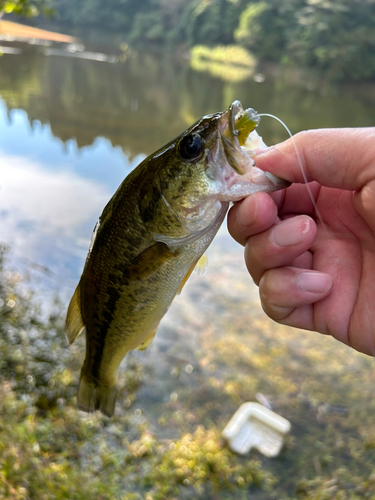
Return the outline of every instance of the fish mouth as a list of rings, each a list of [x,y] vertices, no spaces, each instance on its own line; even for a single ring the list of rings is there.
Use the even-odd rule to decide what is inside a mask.
[[[219,122],[219,130],[221,139],[228,162],[235,172],[242,175],[248,172],[249,168],[249,160],[244,153],[241,147],[245,144],[247,138],[259,123],[260,119],[255,110],[251,109],[244,111],[241,102],[237,100],[231,104],[227,110],[222,113]]]
[[[250,133],[259,125],[260,121],[260,117],[256,111],[252,107],[244,110],[240,101],[236,100],[232,104],[229,109],[230,115],[230,126],[234,136],[236,136],[238,140],[240,146],[244,146],[247,139]]]
[[[244,110],[240,101],[236,100],[229,107],[221,116],[219,122],[219,131],[222,143],[227,160],[234,174],[247,177],[251,176],[252,182],[263,186],[262,190],[269,191],[269,192],[288,187],[291,183],[275,176],[269,172],[264,172],[257,168],[253,159],[254,152],[246,146],[246,142],[250,135],[260,123],[260,117],[254,109],[250,108]],[[229,177],[233,177],[232,182],[237,176],[229,175]]]

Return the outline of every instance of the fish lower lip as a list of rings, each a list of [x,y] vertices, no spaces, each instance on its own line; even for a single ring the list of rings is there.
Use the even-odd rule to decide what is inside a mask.
[[[291,182],[285,180],[280,178],[269,172],[265,171],[264,172],[265,176],[276,186],[282,187],[283,185],[285,188],[291,185]]]

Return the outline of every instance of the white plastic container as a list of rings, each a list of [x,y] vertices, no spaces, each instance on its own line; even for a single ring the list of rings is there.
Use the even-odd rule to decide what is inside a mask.
[[[290,422],[271,410],[258,403],[252,402],[248,402],[241,405],[222,432],[222,435],[227,442],[231,450],[242,455],[247,454],[252,448],[256,448],[260,452],[268,457],[274,457],[279,454],[284,443],[284,438],[291,428]]]

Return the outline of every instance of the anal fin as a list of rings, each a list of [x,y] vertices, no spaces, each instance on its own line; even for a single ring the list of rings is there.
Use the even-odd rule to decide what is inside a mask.
[[[79,334],[81,333],[85,326],[83,321],[81,309],[81,283],[79,283],[70,302],[67,313],[65,328],[65,332],[69,345],[73,343]]]
[[[138,345],[137,350],[141,351],[145,350],[149,347],[155,336],[157,329],[157,327],[155,330],[151,332],[145,340],[145,341]]]

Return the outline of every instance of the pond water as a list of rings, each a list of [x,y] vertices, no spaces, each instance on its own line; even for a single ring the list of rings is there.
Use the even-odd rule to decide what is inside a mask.
[[[41,45],[4,40],[0,44],[7,49],[0,58],[0,241],[9,245],[12,265],[38,275],[38,293],[46,301],[51,290],[57,290],[65,302],[71,296],[82,270],[92,230],[102,209],[124,177],[146,156],[166,143],[203,115],[224,109],[235,99],[241,100],[244,106],[279,116],[294,133],[307,128],[369,126],[375,124],[375,86],[337,86],[294,71],[267,69],[243,81],[232,81],[229,71],[221,78],[192,70],[186,57],[161,56],[108,46]],[[291,439],[281,458],[273,461],[257,456],[263,467],[277,478],[274,488],[258,485],[257,498],[293,498],[299,481],[309,480],[311,491],[325,487],[324,481],[342,480],[338,469],[351,465],[363,482],[371,474],[371,466],[363,466],[373,459],[373,438],[367,439],[370,428],[369,418],[372,411],[373,366],[370,360],[329,339],[275,325],[265,317],[259,305],[256,288],[245,271],[241,248],[232,241],[223,226],[208,252],[209,268],[205,277],[193,276],[164,319],[155,341],[147,351],[133,356],[152,373],[131,399],[120,381],[118,413],[131,412],[135,421],[144,425],[160,440],[179,440],[187,432],[194,433],[200,424],[205,429],[221,429],[242,402],[261,399],[292,422]],[[263,117],[259,130],[266,143],[272,144],[286,138],[286,133],[276,121]],[[180,492],[181,498],[199,498],[188,481]],[[202,498],[229,498],[224,487],[222,493],[211,494],[209,489]]]
[[[251,79],[238,83],[223,80],[192,71],[187,60],[132,53],[122,55],[114,48],[110,62],[76,58],[77,54],[97,54],[97,47],[78,47],[78,52],[66,46],[55,48],[18,43],[3,42],[4,46],[17,48],[20,53],[4,54],[0,61],[0,143],[2,183],[1,216],[1,239],[10,245],[15,255],[33,260],[60,276],[76,281],[79,277],[91,232],[99,213],[122,180],[139,161],[179,134],[202,115],[224,109],[235,99],[240,99],[246,107],[254,107],[257,111],[275,114],[285,121],[293,132],[314,127],[366,126],[374,123],[375,111],[371,96],[357,88],[337,88],[304,80],[301,76],[280,72],[266,78],[264,82],[258,83]],[[259,131],[269,144],[287,137],[280,124],[264,117]]]

